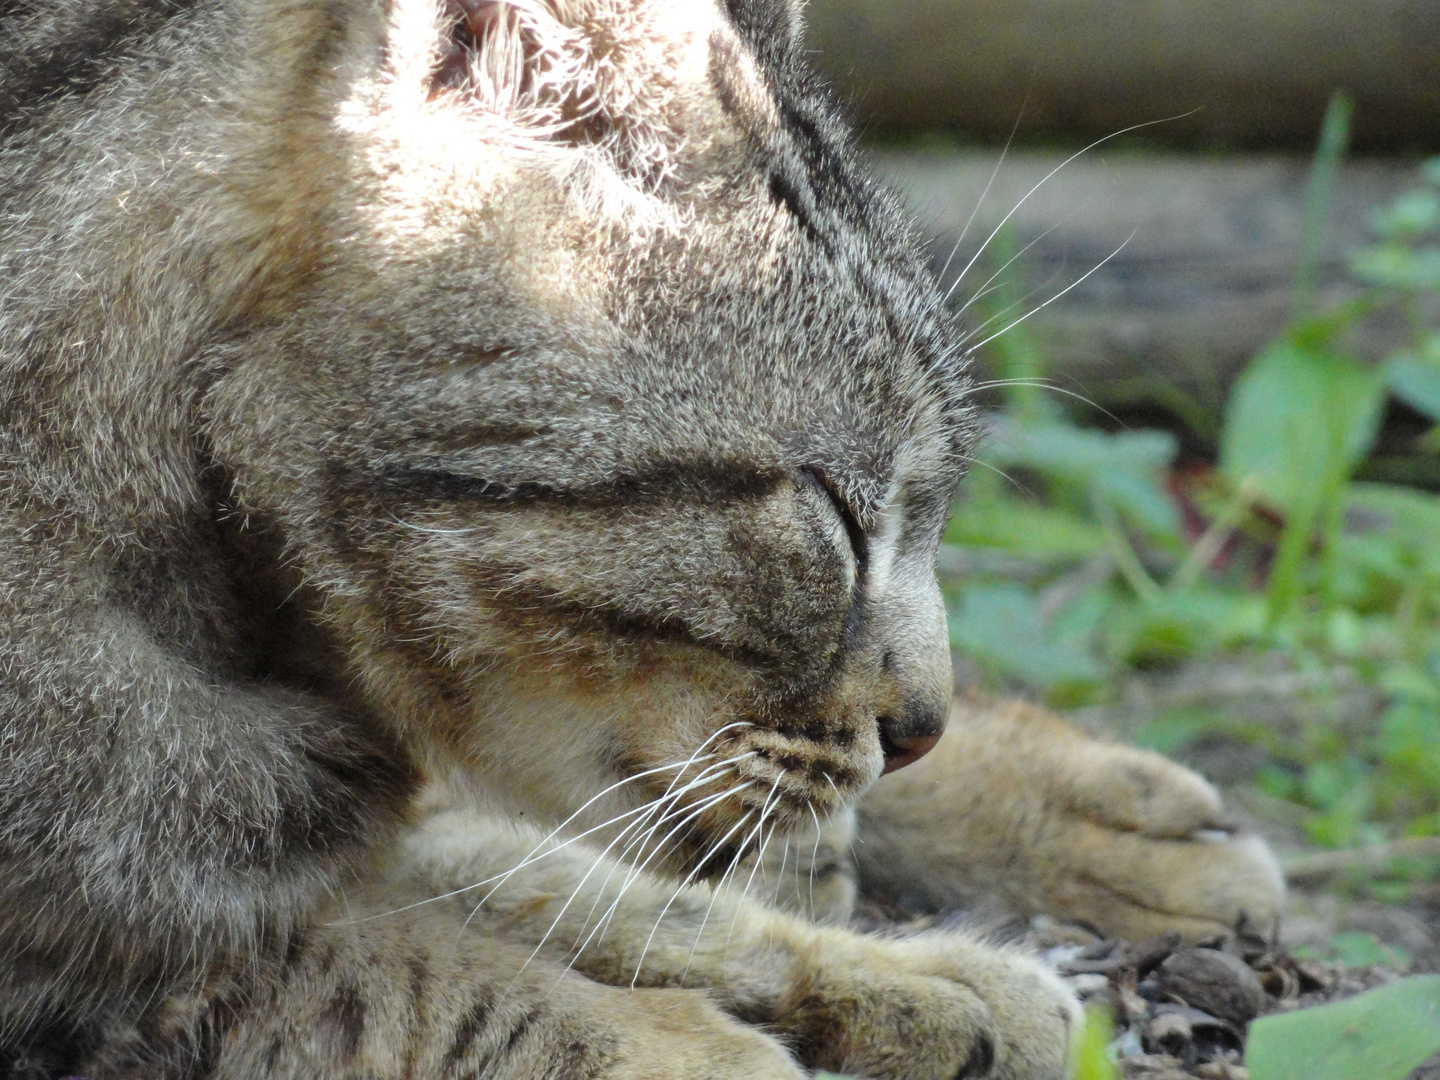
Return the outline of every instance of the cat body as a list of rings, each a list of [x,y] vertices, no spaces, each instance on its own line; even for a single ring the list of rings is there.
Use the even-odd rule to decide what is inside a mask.
[[[954,934],[880,942],[745,898],[772,837],[838,822],[882,772],[922,753],[944,726],[952,690],[933,552],[976,433],[957,333],[899,204],[871,181],[800,56],[798,12],[785,2],[677,0],[118,0],[19,3],[0,7],[0,553],[0,1068],[17,1077],[790,1076],[817,1065],[881,1076],[1058,1077],[1075,1015],[1074,999],[1034,960]],[[1114,750],[1091,775],[1138,769],[1183,809],[1154,839],[1186,845],[1220,813],[1212,791],[1181,769]],[[1205,926],[1274,915],[1273,863],[1253,846],[1215,845],[1260,884],[1200,904]],[[1148,836],[1146,814],[1104,828]]]

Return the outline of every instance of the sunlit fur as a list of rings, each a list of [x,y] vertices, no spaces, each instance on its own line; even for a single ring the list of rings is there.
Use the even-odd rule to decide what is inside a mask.
[[[975,436],[957,331],[896,202],[870,180],[801,60],[796,6],[776,0],[382,0],[19,0],[0,21],[0,624],[0,1070],[19,1077],[796,1076],[802,1064],[907,1078],[1059,1076],[1075,1002],[1030,959],[952,933],[901,944],[822,927],[746,898],[786,834],[838,827],[899,742],[942,727],[951,695],[944,618],[932,564],[949,502]]]

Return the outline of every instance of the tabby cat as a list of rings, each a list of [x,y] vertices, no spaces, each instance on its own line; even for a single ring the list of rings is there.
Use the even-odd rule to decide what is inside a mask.
[[[898,203],[867,176],[833,107],[804,66],[796,3],[764,0],[2,0],[0,30],[0,1074],[18,1078],[781,1078],[818,1066],[885,1078],[1060,1077],[1076,1002],[1038,961],[955,932],[882,940],[844,929],[851,806],[880,775],[923,755],[946,723],[952,684],[933,559],[948,507],[977,435],[959,336]],[[970,701],[934,756],[879,784],[861,821],[860,869],[904,876],[935,905],[987,894],[1020,911],[1050,910],[1125,932],[1177,924],[1192,934],[1272,924],[1281,888],[1263,844],[1225,831],[1212,789],[1159,757],[1088,741],[1042,714]]]

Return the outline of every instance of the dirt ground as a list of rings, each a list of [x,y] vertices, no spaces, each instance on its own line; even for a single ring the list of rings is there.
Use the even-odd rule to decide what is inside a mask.
[[[1085,928],[1042,918],[999,928],[998,933],[1023,939],[1056,966],[1086,1003],[1108,1008],[1113,1018],[1124,1080],[1249,1080],[1243,1057],[1248,1024],[1256,1017],[1323,1004],[1351,996],[1412,974],[1440,973],[1440,883],[1412,883],[1403,903],[1385,903],[1366,894],[1364,874],[1374,869],[1382,849],[1368,853],[1323,851],[1308,842],[1300,823],[1286,807],[1258,792],[1251,781],[1257,766],[1255,747],[1224,738],[1199,740],[1172,755],[1217,783],[1238,823],[1265,836],[1286,868],[1289,884],[1286,910],[1275,941],[1241,937],[1187,949],[1174,936],[1135,942],[1103,939]],[[1200,703],[1230,709],[1283,731],[1307,722],[1315,715],[1315,695],[1289,672],[1219,665],[1206,669],[1194,667],[1127,687],[1121,703],[1082,711],[1072,718],[1094,733],[1130,740],[1147,720],[1176,705]],[[1371,693],[1340,678],[1324,686],[1324,707],[1332,723],[1362,725],[1377,707]],[[974,913],[956,911],[914,920],[878,901],[862,898],[861,919],[876,927],[974,926]],[[1347,940],[1384,962],[1338,962],[1335,943]],[[1439,1053],[1414,1071],[1410,1080],[1440,1080]],[[1440,841],[1424,840],[1387,845],[1395,850],[1418,844],[1429,855],[1440,853]]]

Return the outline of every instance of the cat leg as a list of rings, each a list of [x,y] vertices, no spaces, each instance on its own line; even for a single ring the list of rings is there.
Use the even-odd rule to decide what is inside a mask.
[[[1053,974],[1021,951],[989,947],[961,933],[934,933],[902,941],[871,938],[840,928],[818,926],[744,897],[755,878],[731,876],[729,887],[662,879],[573,844],[541,855],[540,833],[514,824],[447,810],[407,837],[387,888],[389,897],[449,895],[433,904],[468,922],[469,932],[529,946],[537,959],[567,965],[614,986],[703,988],[731,1014],[772,1031],[792,1048],[802,1065],[870,1076],[927,1080],[982,1075],[1000,1080],[1043,1080],[1062,1076],[1078,1006]]]
[[[395,913],[352,905],[328,914],[337,921],[296,933],[281,967],[223,1008],[210,1008],[208,1024],[225,1015],[231,1022],[185,1070],[162,1073],[171,1077],[204,1075],[209,1080],[541,1080],[801,1080],[803,1072],[778,1040],[730,1017],[701,992],[669,989],[630,990],[604,986],[544,959],[526,963],[530,949],[467,930],[452,912],[428,907]],[[157,1080],[155,1038],[187,1003],[172,999],[124,1045],[110,1049],[81,1066],[87,1080]]]
[[[860,807],[857,856],[863,887],[896,896],[907,894],[936,909],[990,900],[1021,914],[1043,913],[1087,923],[1106,933],[1136,940],[1175,929],[1194,941],[1240,929],[1266,935],[1274,929],[1284,899],[1283,878],[1264,840],[1228,827],[1218,793],[1198,775],[1154,753],[1091,738],[1043,709],[1021,702],[961,696],[954,705],[946,733],[928,757],[877,782]]]

